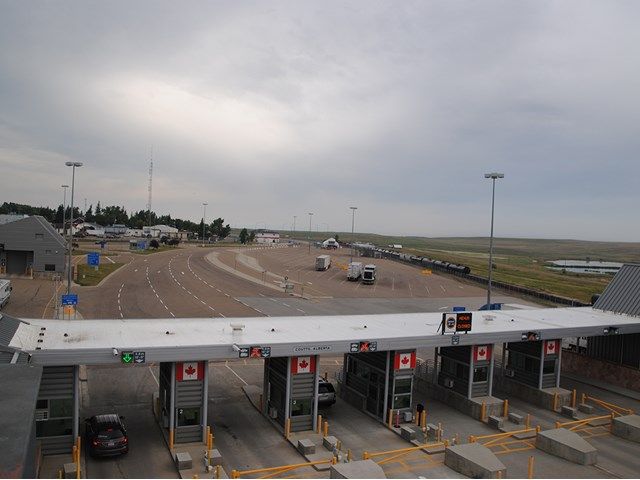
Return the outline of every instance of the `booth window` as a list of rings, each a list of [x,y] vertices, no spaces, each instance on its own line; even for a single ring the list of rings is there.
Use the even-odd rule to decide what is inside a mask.
[[[551,374],[555,372],[555,360],[545,360],[543,366],[543,374]]]
[[[475,367],[474,370],[473,382],[482,382],[487,381],[488,375],[488,367]]]
[[[292,417],[296,416],[311,415],[312,399],[295,399],[291,401],[291,415]]]
[[[398,395],[399,394],[404,394],[411,393],[412,385],[412,377],[406,377],[404,378],[396,378],[395,383],[394,394]]]
[[[177,408],[177,426],[191,426],[200,424],[200,407],[193,407],[189,408]]]

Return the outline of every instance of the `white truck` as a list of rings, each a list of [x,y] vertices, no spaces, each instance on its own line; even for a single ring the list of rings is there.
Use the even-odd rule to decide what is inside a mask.
[[[368,264],[364,266],[362,274],[362,282],[365,284],[372,284],[375,282],[376,278],[376,266],[373,264]]]
[[[11,294],[12,288],[10,280],[0,279],[0,308],[3,308],[8,302]]]
[[[321,255],[316,258],[316,260],[315,269],[319,271],[326,270],[331,266],[331,259],[330,255]]]
[[[360,262],[350,262],[348,268],[347,279],[350,281],[355,281],[359,280],[362,274],[363,266],[364,265]]]

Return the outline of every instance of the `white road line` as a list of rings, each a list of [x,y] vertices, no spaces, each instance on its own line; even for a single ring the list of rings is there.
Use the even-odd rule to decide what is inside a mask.
[[[284,302],[282,302],[282,306],[283,305],[287,307],[292,307],[290,305]]]
[[[306,314],[307,313],[303,310],[299,308],[296,308],[296,310],[302,313]]]
[[[148,366],[149,370],[156,384],[159,386],[159,382],[151,367],[152,366]]]
[[[428,286],[425,285],[425,289],[426,289],[428,295],[430,295],[430,291],[428,287]]]
[[[241,377],[229,366],[227,361],[225,361],[225,364],[226,368],[230,370],[238,379],[244,383],[244,385],[248,385],[248,383]]]
[[[446,292],[446,290],[444,286],[440,285],[440,289],[441,288],[443,292]]]

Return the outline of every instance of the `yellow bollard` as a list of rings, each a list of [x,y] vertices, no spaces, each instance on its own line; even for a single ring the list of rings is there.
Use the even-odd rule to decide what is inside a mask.
[[[474,443],[475,441],[475,436],[473,435],[469,435],[468,439],[468,443]]]
[[[206,435],[205,439],[207,450],[207,451],[211,449],[210,442],[211,431],[211,427],[207,425],[206,430]]]
[[[572,408],[575,408],[576,406],[576,399],[577,393],[576,389],[573,389],[572,392]]]
[[[559,396],[557,392],[555,394],[554,392],[553,409],[555,411],[559,410],[558,409],[558,406]]]
[[[351,449],[348,449],[347,452],[347,461],[351,462],[352,460],[352,454]]]
[[[290,425],[291,419],[289,418],[288,417],[285,421],[284,436],[287,440],[289,438],[290,434]]]
[[[481,421],[484,422],[486,417],[486,403],[487,402],[483,401],[481,407]]]
[[[530,428],[530,424],[531,416],[530,414],[527,414],[526,421],[526,428]]]
[[[364,451],[363,454],[363,460],[368,460],[370,457],[368,452],[366,451]]]
[[[541,429],[540,425],[537,425],[536,428],[536,435],[540,433]]]
[[[329,429],[329,425],[328,421],[325,421],[323,425],[323,435],[324,437],[328,436]]]
[[[79,435],[77,438],[77,459],[76,478],[79,480],[81,477],[81,438]]]
[[[322,430],[322,416],[320,413],[317,417],[317,434],[320,434]]]
[[[332,455],[331,463],[332,465],[336,465],[337,463],[337,457],[333,456]]]
[[[534,458],[534,456],[530,456],[528,462],[528,479],[532,479],[533,477]]]
[[[74,444],[72,448],[72,463],[77,463],[77,445]]]
[[[509,408],[508,399],[505,399],[503,403],[503,417],[507,417],[508,416],[508,412]]]
[[[62,469],[59,469],[58,472],[58,479],[62,479],[63,477],[63,473]]]
[[[427,420],[427,412],[428,411],[424,410],[421,415],[422,415],[421,424],[421,426],[422,428],[426,428]]]
[[[388,412],[388,416],[387,421],[388,419],[387,425],[390,430],[392,428],[393,420],[393,410],[391,409],[390,408]]]
[[[220,469],[221,471],[220,465],[216,465],[215,474],[215,478],[218,479],[220,478]]]
[[[442,428],[442,424],[440,423],[438,423],[438,428],[437,441],[442,441],[442,435],[443,431]]]
[[[172,429],[170,429],[169,434],[169,449],[172,450],[173,450],[174,446],[174,430]]]
[[[194,479],[198,479],[199,478],[198,474],[193,474],[192,478]]]
[[[419,425],[421,413],[417,411],[417,406],[416,408],[416,412],[414,416],[414,424]]]
[[[336,445],[336,449],[339,451],[341,451],[341,447],[342,445],[340,440],[337,440]]]
[[[583,393],[581,395],[581,403],[586,403],[586,395],[587,394]]]
[[[610,426],[609,427],[610,432],[614,431],[613,430],[613,424],[615,416],[615,414],[613,411],[611,414]]]
[[[235,469],[231,471],[231,478],[234,479],[235,479],[239,478],[239,474],[237,470],[235,470]]]

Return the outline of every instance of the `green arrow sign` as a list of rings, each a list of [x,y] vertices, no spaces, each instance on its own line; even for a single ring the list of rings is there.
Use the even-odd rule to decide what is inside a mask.
[[[134,358],[132,352],[122,352],[121,357],[121,359],[122,363],[127,364],[128,364],[132,363]]]

